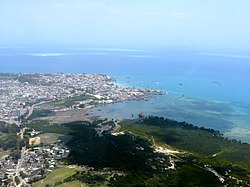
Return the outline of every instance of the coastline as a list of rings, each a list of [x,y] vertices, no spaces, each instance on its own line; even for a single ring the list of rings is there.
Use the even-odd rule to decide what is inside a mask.
[[[185,97],[180,99],[175,99],[180,95],[176,95],[170,92],[169,94],[161,96],[153,96],[147,101],[143,100],[139,101],[125,101],[113,104],[103,105],[96,106],[93,110],[94,115],[117,119],[134,119],[138,117],[138,114],[142,113],[146,116],[152,115],[157,116],[165,117],[179,121],[185,121],[200,127],[211,128],[219,131],[224,134],[224,136],[231,139],[235,139],[240,140],[244,142],[250,142],[250,127],[246,124],[250,120],[250,116],[245,113],[241,113],[228,103],[215,101],[210,101],[194,98]]]
[[[145,80],[139,84],[134,88],[126,82],[122,81],[113,75],[109,76],[101,75],[107,78],[107,80],[111,80],[114,90],[118,88],[124,90],[132,96],[127,98],[122,95],[115,100],[112,100],[108,95],[103,99],[99,93],[95,94],[91,94],[91,96],[97,96],[97,103],[94,108],[91,109],[89,113],[85,112],[82,115],[89,119],[92,114],[94,116],[105,117],[117,119],[138,118],[138,114],[142,113],[146,116],[150,115],[166,117],[171,119],[175,119],[179,121],[186,121],[201,127],[211,128],[220,131],[230,138],[240,139],[247,142],[250,142],[250,127],[247,126],[247,122],[250,118],[244,110],[240,110],[241,104],[238,105],[238,111],[231,103],[220,101],[209,100],[192,97],[190,97],[182,92],[177,92],[169,91],[169,93],[165,95],[159,91],[153,91],[160,88],[161,82],[153,82],[154,87],[146,86]],[[72,111],[69,115],[63,113],[63,120],[64,118],[67,122],[72,115],[74,119],[84,119],[78,114],[74,115]],[[126,80],[132,81],[132,77],[125,77]],[[146,95],[137,95],[137,93],[143,93]],[[181,89],[184,85],[179,86]],[[55,121],[63,121],[58,119]],[[153,90],[149,92],[146,90]],[[104,92],[100,94],[106,94]],[[113,78],[115,78],[115,83]]]
[[[76,108],[84,108],[91,105],[109,103],[114,103],[126,100],[146,99],[153,94],[161,95],[166,93],[158,90],[144,88],[126,87],[122,87],[114,84],[114,79],[107,75],[99,74],[62,74],[64,73],[56,74],[27,74],[21,73],[17,74],[9,73],[0,73],[0,86],[3,88],[0,97],[0,106],[4,107],[0,111],[0,119],[6,120],[19,122],[19,118],[27,113],[28,118],[33,111],[34,104],[44,102],[50,102],[53,106],[53,110],[57,109],[73,107]]]

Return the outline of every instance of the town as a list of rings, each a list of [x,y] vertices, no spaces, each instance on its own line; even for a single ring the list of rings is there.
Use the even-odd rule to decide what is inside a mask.
[[[114,79],[106,75],[98,74],[2,74],[0,76],[0,121],[4,121],[8,123],[14,123],[19,124],[19,118],[27,113],[28,117],[32,113],[33,109],[32,105],[44,102],[49,102],[56,101],[76,96],[85,95],[93,96],[97,101],[97,103],[110,103],[134,99],[144,99],[153,94],[165,94],[164,92],[157,90],[152,90],[144,88],[138,88],[124,87],[116,85]]]
[[[32,118],[30,118],[39,105],[50,103],[55,103],[49,106],[51,111],[66,110],[72,108],[87,108],[91,105],[119,102],[127,100],[145,99],[154,94],[165,94],[165,92],[142,88],[138,88],[124,87],[116,85],[114,79],[106,75],[98,74],[18,74],[0,73],[0,125],[2,129],[1,141],[8,140],[5,147],[1,144],[1,149],[8,151],[11,147],[11,152],[4,152],[0,156],[0,186],[30,186],[30,184],[43,178],[55,168],[60,167],[60,160],[68,156],[70,151],[61,140],[48,144],[44,144],[41,140],[39,134],[44,133],[41,131],[36,131],[31,128],[27,128],[27,124],[32,123]],[[104,127],[101,126],[96,129],[98,135],[101,136],[106,127],[111,128],[107,125]],[[64,101],[69,103],[61,106],[55,104]],[[8,131],[7,135],[3,133]],[[11,141],[9,136],[13,138]]]
[[[55,167],[60,167],[60,159],[67,157],[70,151],[60,142],[52,144],[45,146],[39,146],[40,142],[38,141],[33,143],[37,145],[37,146],[28,149],[24,148],[22,150],[21,157],[16,164],[12,159],[8,157],[1,159],[0,164],[0,186],[29,186],[32,182],[43,178],[47,174],[51,172]]]

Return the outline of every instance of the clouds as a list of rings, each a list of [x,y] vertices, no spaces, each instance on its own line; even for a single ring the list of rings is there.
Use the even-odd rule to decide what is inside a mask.
[[[244,55],[231,54],[219,53],[205,52],[201,53],[200,54],[200,55],[211,56],[220,57],[233,58],[246,59],[250,59],[250,56]]]

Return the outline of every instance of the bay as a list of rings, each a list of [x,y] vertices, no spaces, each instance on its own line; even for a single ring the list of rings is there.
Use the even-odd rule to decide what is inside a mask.
[[[197,125],[222,131],[227,136],[245,141],[250,142],[250,88],[249,84],[250,76],[250,59],[247,53],[242,54],[234,53],[218,53],[204,51],[190,50],[178,50],[136,49],[65,47],[46,47],[0,47],[0,72],[53,73],[101,73],[110,75],[117,79],[117,84],[125,86],[142,87],[164,90],[169,93],[163,96],[154,96],[146,101],[127,101],[103,106],[99,106],[92,112],[98,115],[104,115],[114,118],[130,118],[137,117],[138,113],[142,112],[146,115],[155,115],[162,116],[182,121],[186,121]]]

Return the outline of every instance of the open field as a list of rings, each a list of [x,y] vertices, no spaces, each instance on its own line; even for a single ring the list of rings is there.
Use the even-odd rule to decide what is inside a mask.
[[[70,140],[68,139],[72,138],[68,135],[59,134],[55,133],[43,133],[45,134],[40,134],[39,137],[41,138],[41,142],[44,144],[51,144],[57,142],[59,140],[66,142]]]
[[[70,182],[59,185],[56,187],[87,187],[87,185],[82,183],[78,181],[73,181],[75,182]]]
[[[35,128],[39,126],[47,125],[51,122],[47,120],[32,120],[31,123],[28,124],[28,125],[31,129],[32,127]]]
[[[73,168],[65,167],[61,168],[56,169],[45,178],[40,181],[37,182],[32,185],[35,187],[45,187],[46,185],[47,184],[52,185],[57,182],[59,182],[76,173],[77,169]]]
[[[91,107],[88,108],[80,109],[69,109],[65,111],[63,111],[55,112],[55,114],[50,116],[38,118],[38,119],[43,120],[51,121],[52,123],[56,123],[60,124],[63,123],[67,123],[77,121],[92,121],[104,118],[99,116],[94,116],[91,111]]]
[[[96,100],[96,98],[92,96],[79,95],[79,96],[70,97],[65,99],[49,103],[47,104],[54,106],[62,106],[69,107],[73,105],[77,102],[87,100],[89,99]]]
[[[41,142],[45,144],[50,144],[58,141],[59,140],[61,135],[60,134],[52,133],[43,133],[45,134],[40,134],[39,137],[41,138]]]

